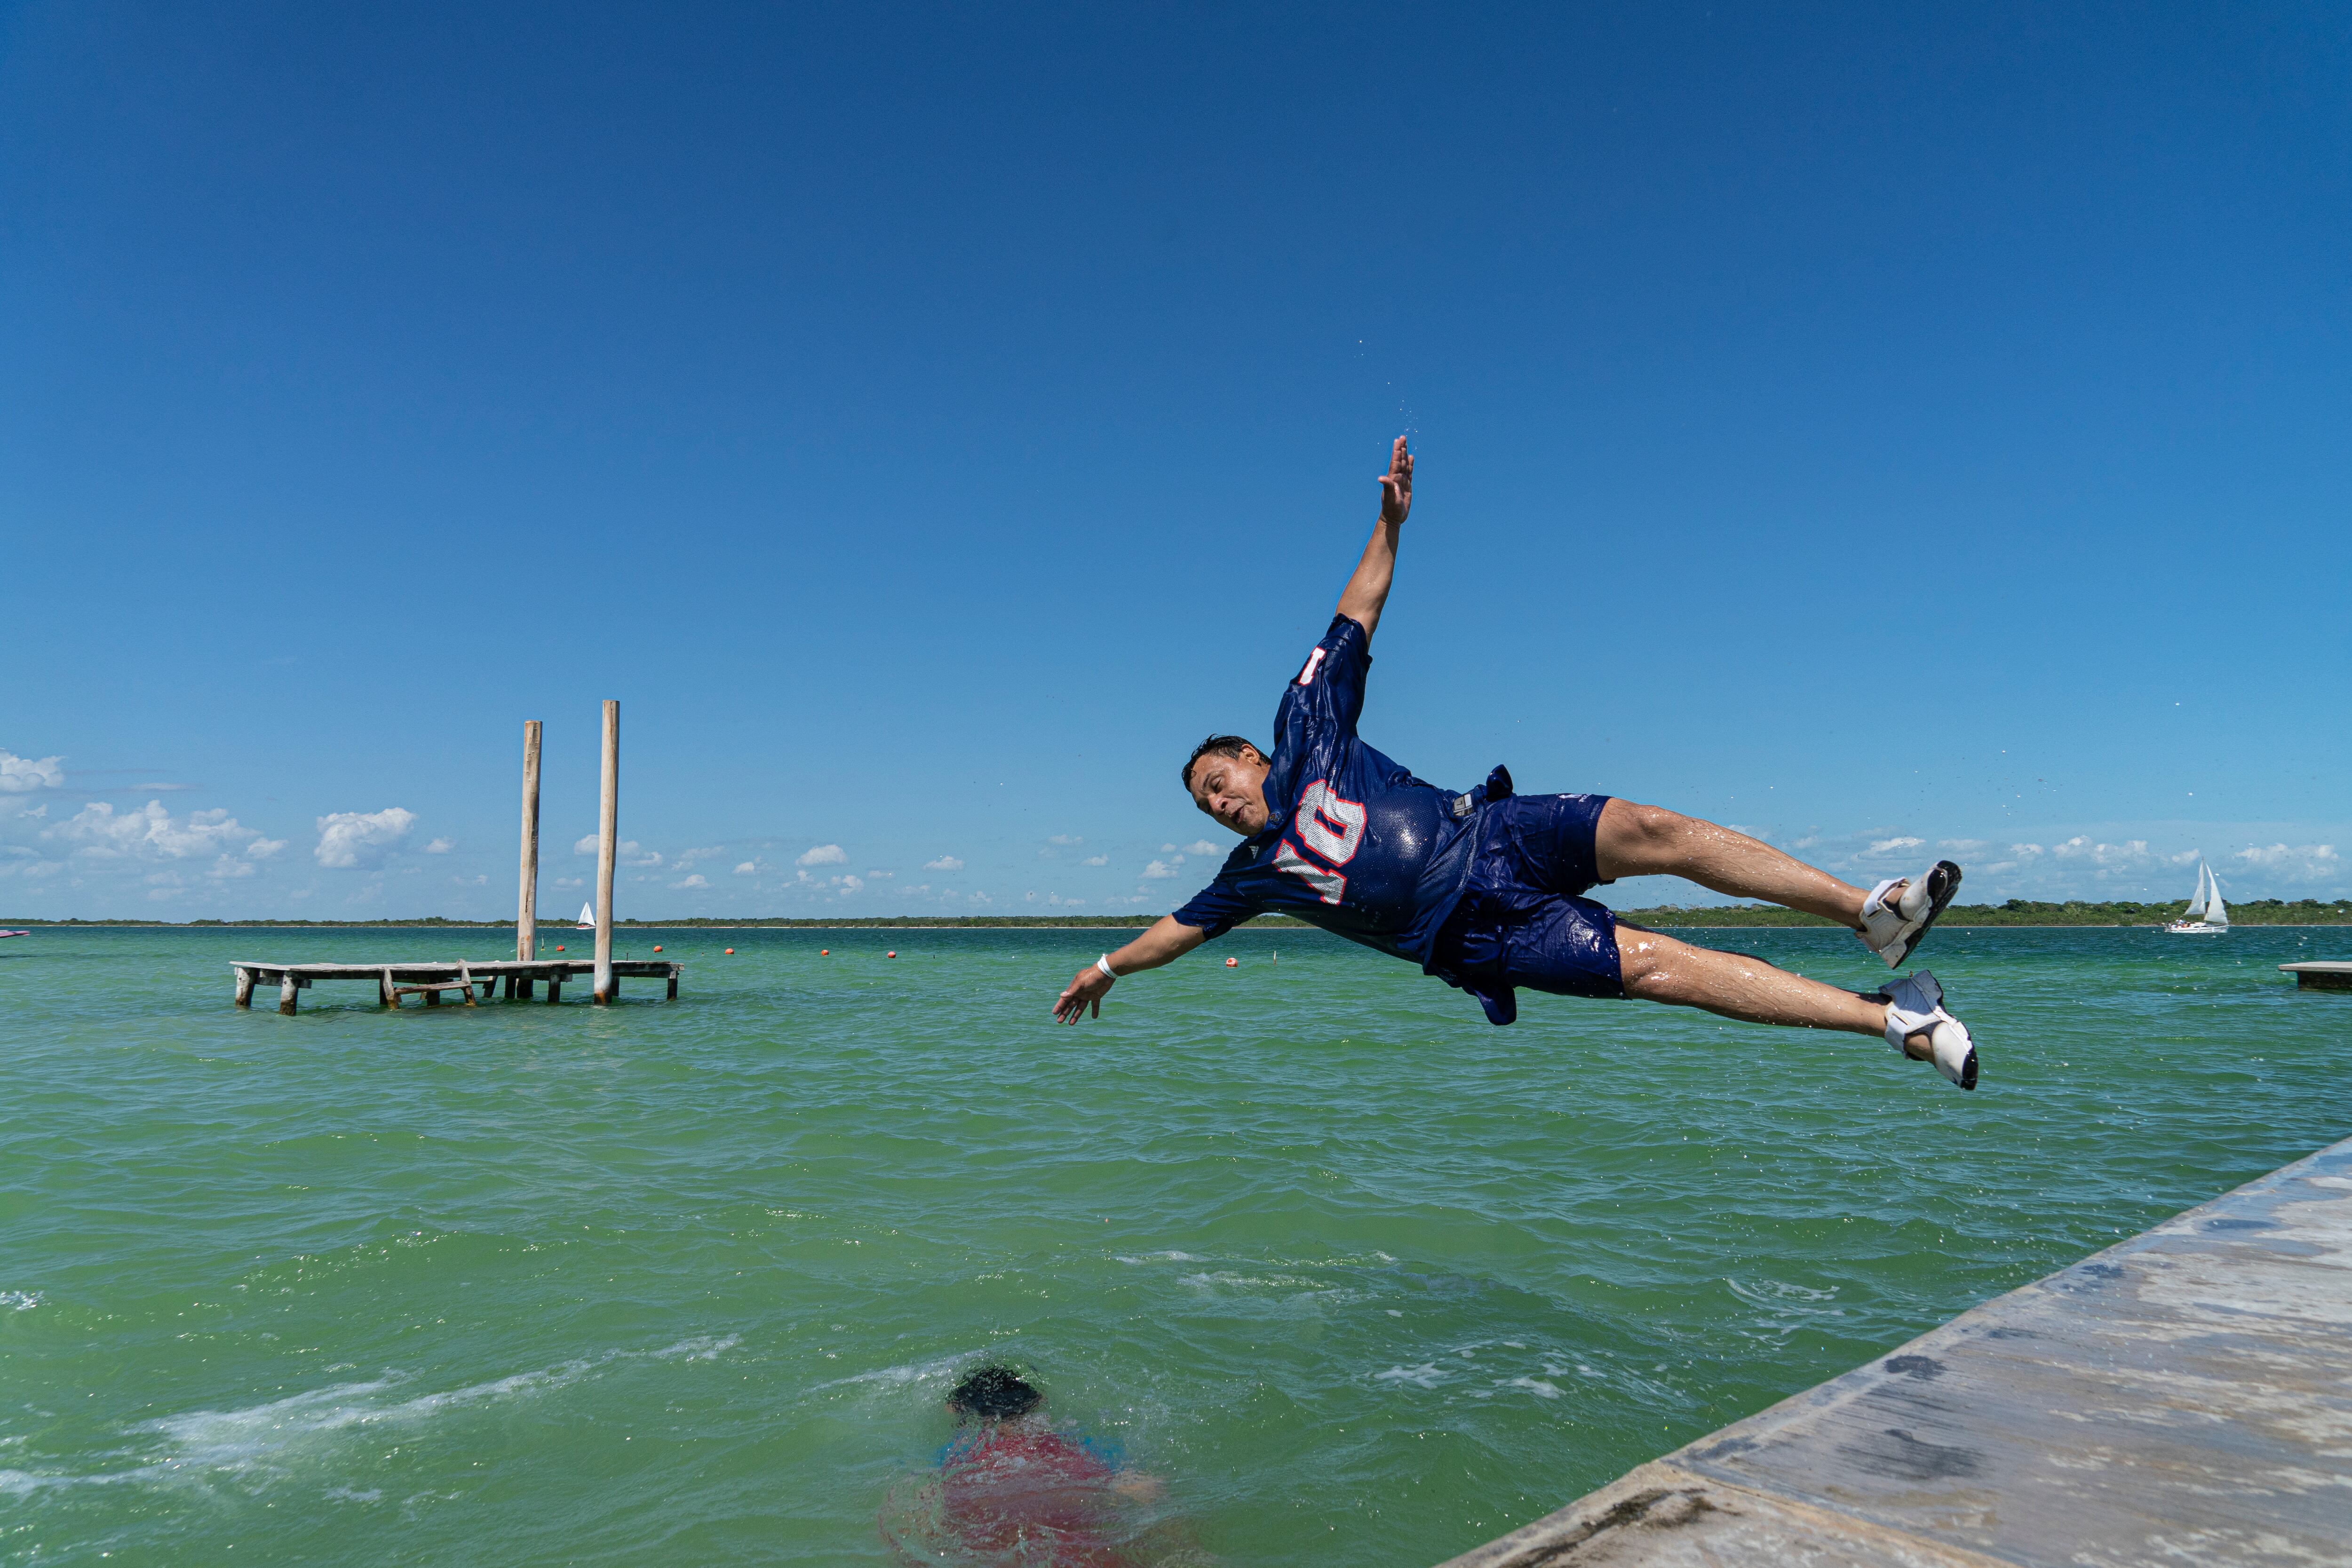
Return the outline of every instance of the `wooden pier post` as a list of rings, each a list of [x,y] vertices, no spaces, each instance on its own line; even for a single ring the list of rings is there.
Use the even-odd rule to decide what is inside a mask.
[[[298,1011],[299,982],[290,969],[284,973],[281,981],[278,1010],[282,1015],[294,1016]]]
[[[597,901],[592,992],[592,1000],[599,1005],[611,1002],[614,994],[612,959],[613,903],[617,839],[617,785],[619,739],[618,700],[607,700],[603,703],[602,757]]]
[[[519,962],[530,962],[535,956],[535,921],[536,886],[539,866],[540,785],[542,722],[537,720],[525,721],[519,907],[516,957]]]
[[[235,972],[234,1003],[236,1007],[249,1009],[256,978],[251,970],[239,966]]]

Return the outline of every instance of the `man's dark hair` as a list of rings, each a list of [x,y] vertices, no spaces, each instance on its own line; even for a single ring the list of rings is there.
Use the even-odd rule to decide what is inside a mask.
[[[1231,735],[1212,735],[1196,746],[1181,770],[1181,780],[1188,794],[1192,788],[1192,774],[1193,767],[1202,756],[1212,754],[1238,759],[1244,749],[1259,750],[1253,742],[1242,737]]]
[[[1024,1415],[1042,1402],[1043,1394],[1012,1370],[1000,1365],[987,1365],[967,1373],[949,1394],[946,1402],[950,1409],[990,1420],[1013,1419]]]

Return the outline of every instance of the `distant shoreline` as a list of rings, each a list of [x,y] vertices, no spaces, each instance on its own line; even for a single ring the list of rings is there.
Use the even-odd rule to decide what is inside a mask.
[[[1142,929],[1161,916],[989,916],[955,917],[712,918],[615,922],[618,932],[778,930],[837,931],[1042,930],[1107,931]],[[2182,916],[2178,903],[2008,901],[2001,905],[1953,906],[1938,922],[1949,929],[2157,929]],[[118,919],[0,919],[0,926],[56,930],[108,929],[304,931],[394,930],[513,931],[514,921],[463,921],[440,916],[346,921],[285,920],[173,921]],[[1616,910],[1618,919],[1643,926],[1675,930],[1843,929],[1831,921],[1770,906],[1735,906],[1695,909],[1667,906]],[[2321,928],[2352,926],[2352,900],[2304,901],[2252,900],[2231,906],[2232,925],[2252,928]],[[1294,917],[1260,916],[1237,929],[1312,929]],[[580,933],[574,925],[551,922],[539,928],[546,934]]]

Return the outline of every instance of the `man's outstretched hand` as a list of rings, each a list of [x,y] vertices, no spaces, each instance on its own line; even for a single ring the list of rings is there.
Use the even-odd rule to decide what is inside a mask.
[[[1407,437],[1400,434],[1393,442],[1391,469],[1379,479],[1382,491],[1381,516],[1383,522],[1400,525],[1405,521],[1411,510],[1413,459],[1407,448]]]
[[[1076,1024],[1091,1010],[1093,1016],[1099,1017],[1100,1003],[1115,982],[1093,963],[1081,969],[1054,1005],[1054,1016],[1057,1021],[1066,1024]]]

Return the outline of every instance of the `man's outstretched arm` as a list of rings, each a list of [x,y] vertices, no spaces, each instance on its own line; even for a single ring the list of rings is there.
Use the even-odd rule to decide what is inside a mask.
[[[1163,966],[1196,948],[1206,939],[1201,928],[1185,925],[1170,916],[1163,917],[1133,941],[1106,957],[1117,975]],[[1054,1015],[1058,1021],[1074,1025],[1090,1009],[1098,1017],[1100,1003],[1114,983],[1114,976],[1105,974],[1097,963],[1082,968],[1055,1004]]]
[[[1375,631],[1392,584],[1400,531],[1411,510],[1413,459],[1407,449],[1407,438],[1402,435],[1394,440],[1391,469],[1381,479],[1382,497],[1380,518],[1360,560],[1338,605],[1338,613],[1360,623],[1369,639]]]

